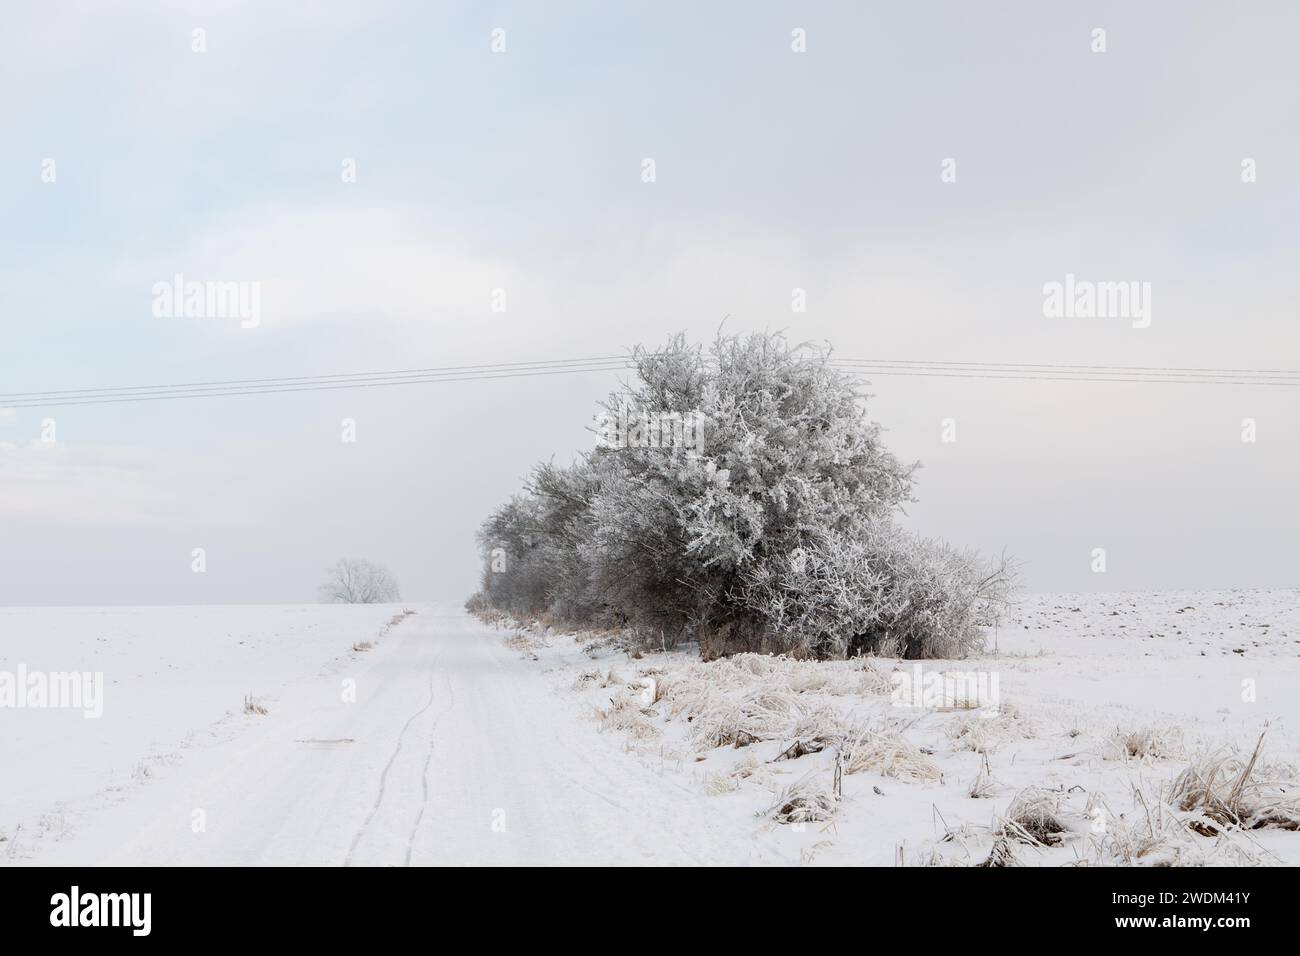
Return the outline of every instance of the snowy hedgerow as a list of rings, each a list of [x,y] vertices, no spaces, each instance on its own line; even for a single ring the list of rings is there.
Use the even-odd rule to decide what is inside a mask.
[[[960,657],[981,647],[983,627],[997,622],[1006,606],[1012,581],[1012,572],[1005,558],[988,563],[972,552],[956,550],[945,543],[912,535],[894,527],[875,538],[868,561],[888,581],[876,623],[854,637],[847,646],[848,653],[870,653],[911,658]]]
[[[789,345],[779,333],[719,337],[707,351],[677,336],[662,350],[633,349],[636,379],[602,402],[604,422],[691,422],[690,443],[639,440],[635,431],[615,443],[604,441],[568,469],[547,464],[535,469],[524,493],[491,515],[479,538],[487,562],[482,599],[491,606],[518,613],[548,611],[575,623],[630,624],[695,636],[708,656],[745,650],[786,651],[821,657],[864,651],[955,655],[975,641],[977,620],[996,596],[999,575],[989,576],[974,559],[904,534],[892,524],[900,504],[911,499],[913,465],[905,465],[886,450],[853,378],[829,365],[829,350]],[[507,556],[504,572],[489,559],[493,553]]]
[[[858,529],[853,536],[832,534],[819,549],[797,550],[791,557],[746,571],[743,592],[753,608],[761,611],[772,628],[787,636],[788,649],[826,658],[867,653],[910,658],[959,657],[980,647],[983,626],[993,623],[1004,608],[1011,577],[1006,563],[989,564],[974,554],[957,551],[942,543],[912,535],[887,522],[876,522]]]

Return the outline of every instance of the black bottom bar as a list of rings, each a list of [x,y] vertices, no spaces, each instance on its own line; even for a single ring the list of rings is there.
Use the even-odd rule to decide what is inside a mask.
[[[434,945],[458,928],[474,930],[495,913],[507,918],[487,925],[547,934],[582,928],[581,937],[594,943],[605,930],[626,933],[645,921],[642,907],[653,908],[657,922],[675,910],[692,926],[691,945],[698,945],[704,913],[709,930],[733,945],[748,937],[770,943],[774,929],[782,935],[857,915],[918,943],[981,939],[979,933],[997,930],[1000,939],[1072,941],[1100,936],[1155,941],[1191,934],[1214,938],[1263,930],[1276,932],[1293,923],[1293,869],[1121,869],[1082,867],[1046,870],[859,869],[852,872],[804,870],[777,874],[742,871],[627,872],[612,879],[577,870],[546,874],[480,869],[454,874],[391,869],[123,869],[13,868],[0,870],[0,923],[7,943],[76,941],[130,944],[288,940],[298,944],[377,944],[387,934],[414,934]],[[662,946],[668,937],[657,931],[650,937]]]

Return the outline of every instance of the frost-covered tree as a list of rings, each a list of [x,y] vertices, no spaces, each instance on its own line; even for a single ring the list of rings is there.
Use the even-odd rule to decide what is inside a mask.
[[[364,604],[393,602],[400,599],[397,581],[387,568],[364,559],[346,558],[338,561],[327,569],[326,576],[319,589],[321,600],[328,603]]]
[[[514,612],[548,610],[575,623],[637,624],[696,636],[707,654],[749,649],[785,650],[823,656],[862,650],[896,649],[915,654],[956,653],[979,635],[973,618],[996,598],[1001,577],[971,558],[907,536],[892,525],[900,505],[910,499],[915,465],[904,464],[886,450],[854,379],[831,366],[827,349],[791,345],[779,334],[719,337],[707,351],[678,337],[659,350],[633,349],[634,379],[601,402],[604,423],[617,422],[616,441],[604,441],[570,468],[539,466],[522,494],[487,520],[479,537],[485,553],[501,548],[513,559],[505,573],[485,572],[484,602]]]

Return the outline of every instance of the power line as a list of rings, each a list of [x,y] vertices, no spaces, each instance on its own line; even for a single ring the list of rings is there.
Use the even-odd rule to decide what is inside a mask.
[[[409,376],[390,379],[373,379],[339,382],[305,382],[252,387],[214,388],[203,390],[197,385],[182,391],[144,391],[126,395],[63,396],[50,400],[31,398],[5,404],[9,408],[74,406],[79,405],[96,405],[195,398],[325,391],[458,381],[474,381],[555,375],[594,371],[614,371],[629,368],[627,363],[583,366],[573,365],[556,368],[467,374],[443,374],[417,377]]]
[[[990,380],[1052,382],[1152,384],[1220,385],[1300,386],[1300,380],[1290,381],[1273,381],[1261,379],[1211,379],[1112,377],[1076,377],[991,374],[968,374],[918,371],[912,372],[898,372],[872,370],[875,375],[929,378],[984,379]]]
[[[414,384],[518,378],[632,369],[630,356],[597,356],[582,358],[298,376],[288,376],[147,385],[0,393],[0,406],[15,408],[113,404],[118,403],[367,388]],[[1300,386],[1300,371],[1271,369],[1233,369],[898,360],[831,358],[830,364],[841,370],[863,375],[1049,382]]]
[[[1248,375],[1271,374],[1300,377],[1300,370],[1256,369],[1235,369],[1209,368],[1082,365],[1015,363],[967,362],[867,359],[833,359],[832,361],[848,364],[870,364],[918,366],[1063,370],[1181,373],[1203,373],[1222,375],[1239,373]]]
[[[944,366],[855,364],[845,367],[867,375],[999,380],[1012,381],[1166,384],[1300,386],[1300,377],[1290,377],[1279,374],[1254,374],[1243,372],[1219,375],[1172,371],[1168,374],[1161,374],[1162,370],[1138,374],[1120,371],[1114,373],[1098,372],[1094,373],[1065,371],[1053,374],[1037,372],[1033,367],[991,369]]]
[[[0,399],[52,396],[84,396],[108,393],[200,388],[235,387],[294,382],[314,383],[322,381],[433,375],[527,369],[537,367],[557,367],[618,362],[618,367],[625,367],[629,361],[625,356],[610,356],[587,359],[577,359],[435,367],[431,368],[303,376],[182,383],[148,386],[127,386],[31,392],[0,393]]]
[[[1290,385],[1300,384],[1300,372],[1286,370],[1165,368],[1151,367],[1084,365],[1043,365],[1007,363],[891,361],[848,359],[833,362],[859,371],[880,374],[982,378],[1013,380],[1109,382],[1166,382],[1196,384],[1245,384]]]

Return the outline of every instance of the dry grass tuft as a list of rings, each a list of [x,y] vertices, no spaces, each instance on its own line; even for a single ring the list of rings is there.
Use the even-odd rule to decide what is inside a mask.
[[[1212,841],[1198,839],[1189,828],[1189,821],[1172,810],[1160,799],[1151,799],[1140,789],[1134,789],[1134,801],[1141,811],[1126,818],[1117,816],[1106,810],[1103,818],[1106,822],[1104,835],[1100,841],[1100,852],[1128,866],[1178,867],[1222,865],[1237,866],[1257,865],[1261,862],[1259,854],[1223,833]]]
[[[1061,819],[1059,796],[1053,792],[1031,787],[1020,792],[1013,799],[999,829],[1000,836],[1046,846],[1058,845],[1070,830]]]
[[[775,760],[797,759],[802,756],[819,752],[841,745],[849,731],[844,721],[834,709],[828,706],[819,706],[797,718],[785,736],[796,738]]]
[[[1039,731],[1019,710],[1009,703],[1002,702],[996,716],[988,716],[987,712],[961,714],[950,721],[945,728],[945,734],[952,740],[954,749],[960,751],[967,750],[986,755],[1000,746],[1014,741],[1035,738]]]
[[[752,780],[759,785],[770,789],[776,778],[770,769],[765,764],[752,754],[748,754],[725,772],[712,772],[705,775],[704,784],[707,793],[715,795],[737,791],[744,780]]]
[[[1021,866],[1020,860],[1015,855],[1012,843],[1006,836],[999,836],[992,846],[989,855],[983,862],[974,865],[979,868],[993,868]]]
[[[992,776],[987,755],[985,754],[982,766],[972,783],[967,794],[973,799],[992,799],[1001,788]]]
[[[626,733],[634,739],[644,741],[658,738],[662,733],[648,718],[656,716],[655,712],[643,706],[637,698],[625,693],[620,693],[611,699],[610,707],[604,708],[596,708],[596,715],[600,722],[602,730],[611,729]]]
[[[267,715],[269,711],[262,702],[251,695],[246,695],[243,706],[243,713],[247,715]]]
[[[546,645],[542,640],[525,631],[519,630],[505,639],[506,646],[512,650],[535,657],[535,650]]]
[[[669,691],[663,695],[670,703],[671,713],[675,716],[685,713],[691,725],[690,737],[697,750],[706,750],[723,746],[742,747],[782,735],[796,713],[797,704],[792,693],[785,691],[756,687],[737,699],[711,688],[685,697],[675,696]]]
[[[1187,824],[1202,835],[1213,836],[1228,828],[1252,829],[1273,828],[1300,831],[1300,785],[1295,768],[1285,764],[1261,763],[1259,759],[1264,738],[1262,733],[1250,757],[1244,761],[1238,754],[1219,752],[1192,762],[1173,782],[1169,795],[1171,803],[1182,811],[1199,814]]]
[[[400,612],[396,613],[385,625],[380,632],[380,636],[384,636],[394,627],[400,624],[407,618],[415,614],[417,612],[409,608],[405,608]]]
[[[766,814],[779,824],[802,824],[827,821],[832,818],[840,799],[833,789],[816,779],[816,772],[806,775],[779,792]]]
[[[821,693],[837,696],[890,696],[893,686],[889,678],[882,674],[867,658],[859,658],[849,661],[817,662],[778,658],[782,663],[777,667],[790,690],[795,693]]]
[[[875,732],[864,726],[851,733],[845,740],[842,751],[844,772],[850,774],[866,771],[872,771],[898,779],[930,782],[942,779],[942,771],[921,749],[900,734]]]
[[[731,773],[719,772],[711,772],[705,775],[703,783],[705,792],[711,796],[715,796],[739,790],[741,785],[740,780]]]
[[[1179,758],[1186,754],[1181,728],[1171,725],[1159,726],[1150,726],[1128,730],[1117,728],[1105,743],[1103,755],[1109,759],[1130,760],[1153,760]]]
[[[689,736],[697,752],[723,746],[744,747],[761,741],[794,738],[789,758],[835,746],[847,735],[842,720],[817,696],[888,696],[893,685],[867,659],[821,662],[796,660],[781,656],[744,653],[711,661],[668,662],[661,668],[642,670],[642,687],[653,702],[663,701],[671,718],[684,718],[690,725]]]

